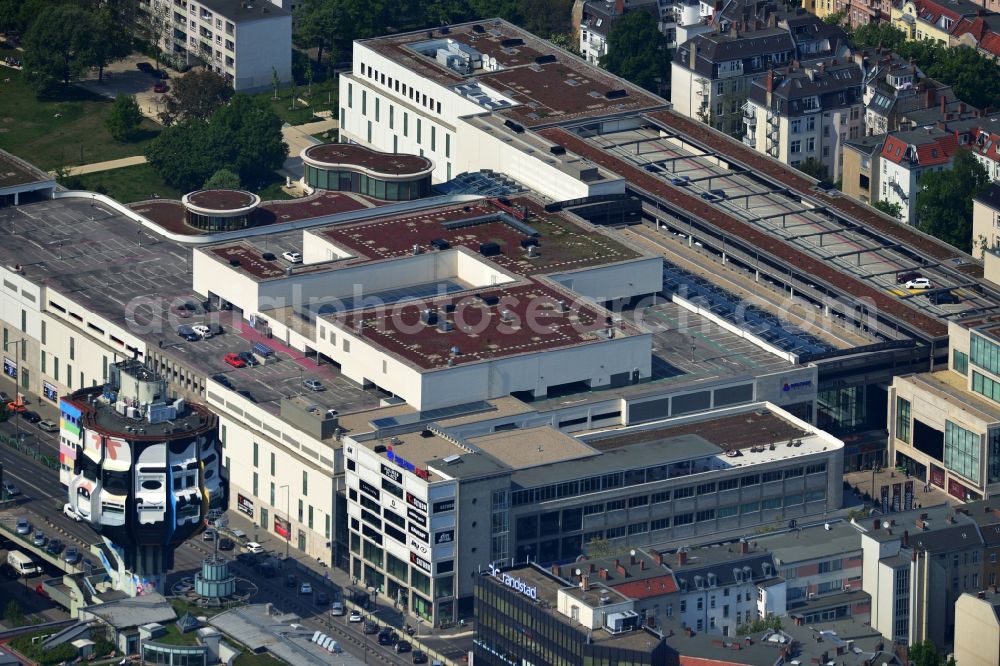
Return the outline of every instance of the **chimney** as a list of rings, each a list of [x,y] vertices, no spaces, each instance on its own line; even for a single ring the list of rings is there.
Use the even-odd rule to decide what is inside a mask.
[[[592,561],[589,565],[589,573],[595,573],[596,571],[596,566]]]
[[[687,552],[683,550],[679,550],[677,553],[677,565],[682,566],[686,564],[687,560]]]
[[[624,577],[628,577],[627,570],[625,566],[621,564],[616,564],[616,569],[617,573]]]
[[[935,90],[930,87],[925,90],[925,107],[930,108],[934,104],[935,98]]]
[[[561,577],[561,569],[559,565],[555,564],[553,565],[552,565],[550,570],[553,575],[557,577]]]
[[[607,569],[602,567],[599,572],[599,575],[602,580],[608,580],[609,578],[608,571]]]
[[[946,106],[947,102],[945,97],[942,97],[940,101],[940,111],[943,115],[946,111]]]
[[[959,107],[959,113],[963,115],[966,111],[966,105],[964,102],[960,102]]]
[[[740,543],[740,553],[743,554],[747,554],[749,551],[749,543],[745,540],[741,540]]]
[[[765,86],[766,91],[769,93],[773,92],[774,82],[774,73],[773,69],[769,69],[766,77]]]
[[[662,555],[659,551],[650,549],[648,552],[651,556],[654,562],[660,567],[663,563]]]
[[[640,570],[643,571],[646,569],[646,562],[644,559],[639,561]]]
[[[909,537],[908,530],[904,530],[902,537],[902,543],[903,547],[908,547],[909,545]]]
[[[874,520],[873,521],[873,530],[876,531],[879,529],[880,525],[880,520],[876,519]]]
[[[922,518],[918,518],[915,522],[917,528],[921,530],[923,530],[927,527],[925,522]]]
[[[583,574],[581,578],[580,586],[582,591],[587,592],[590,588],[589,575]]]
[[[631,553],[630,551],[630,565],[635,565],[637,564],[637,560],[633,550]]]

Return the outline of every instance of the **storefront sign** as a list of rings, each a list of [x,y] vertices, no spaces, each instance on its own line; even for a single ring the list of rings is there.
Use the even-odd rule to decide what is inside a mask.
[[[810,387],[812,384],[812,380],[803,380],[805,381],[790,382],[784,382],[782,388],[783,392],[792,392],[804,389]]]
[[[43,381],[43,396],[49,400],[54,402],[58,402],[58,392],[55,386],[47,382]]]
[[[16,380],[17,376],[17,367],[16,362],[11,359],[4,357],[4,374]]]
[[[953,496],[961,500],[967,500],[967,489],[960,483],[953,479],[948,479],[948,493]]]
[[[930,473],[930,483],[942,489],[945,487],[945,471],[941,468],[931,464]]]
[[[407,516],[410,520],[419,524],[425,527],[426,525],[426,517],[421,513],[412,508],[408,507],[407,510]]]
[[[291,534],[289,521],[275,516],[274,521],[274,532],[283,538],[290,539]]]
[[[237,507],[239,511],[247,515],[252,519],[254,516],[254,504],[252,500],[238,493],[238,500]]]
[[[445,512],[454,511],[455,507],[455,499],[453,498],[451,499],[433,503],[433,513],[440,513]]]
[[[411,552],[410,555],[410,559],[411,563],[415,565],[422,570],[428,574],[431,574],[432,570],[430,563]]]
[[[892,511],[897,512],[901,510],[902,498],[902,484],[896,483],[892,485],[893,494],[891,508],[892,506]]]
[[[904,483],[904,510],[907,511],[913,509],[914,497],[914,482],[911,480]]]
[[[428,552],[428,546],[421,543],[414,538],[412,536],[409,541],[409,547],[414,550],[418,551],[425,554]]]
[[[449,530],[447,531],[439,532],[435,533],[434,538],[434,544],[436,545],[453,543],[454,539],[454,530]]]
[[[376,499],[380,499],[380,490],[375,487],[369,483],[362,479],[359,479],[359,487],[361,491],[371,496]]]
[[[407,503],[419,510],[426,513],[428,509],[428,506],[426,502],[422,500],[407,492],[406,495],[406,499]]]
[[[402,484],[402,472],[391,467],[385,464],[381,464],[381,473],[386,477],[392,481],[398,484]]]
[[[425,542],[429,542],[429,536],[427,531],[411,523],[408,526],[408,531],[414,536],[420,539]]]
[[[509,587],[533,600],[537,600],[537,588],[529,585],[522,580],[502,572],[494,565],[490,565],[490,573],[504,585]]]

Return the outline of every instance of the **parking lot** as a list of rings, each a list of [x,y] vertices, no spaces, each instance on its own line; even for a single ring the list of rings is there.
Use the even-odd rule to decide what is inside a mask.
[[[705,201],[802,251],[817,257],[841,270],[923,310],[945,317],[969,310],[996,307],[991,299],[969,288],[970,280],[952,266],[918,256],[913,249],[902,247],[862,227],[849,223],[825,209],[803,201],[794,193],[784,189],[769,189],[748,172],[730,168],[723,157],[703,152],[672,137],[666,137],[652,127],[608,133],[591,139],[594,144],[667,182],[678,184]],[[908,289],[897,281],[898,276],[911,272],[930,281],[930,290]],[[958,303],[934,302],[928,294],[948,289],[957,297]]]

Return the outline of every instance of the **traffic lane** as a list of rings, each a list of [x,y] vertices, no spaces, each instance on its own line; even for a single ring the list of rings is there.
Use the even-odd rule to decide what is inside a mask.
[[[25,436],[25,444],[37,449],[42,454],[49,455],[58,454],[59,447],[58,439],[54,433],[47,433],[41,430],[34,424],[30,424],[22,419],[20,424],[17,424],[16,419],[9,418],[0,425],[0,431],[10,437],[14,437],[21,433]]]
[[[0,459],[4,461],[5,479],[12,478],[29,501],[55,498],[64,494],[58,478],[58,472],[39,463],[30,456],[22,453],[11,447],[0,446]]]

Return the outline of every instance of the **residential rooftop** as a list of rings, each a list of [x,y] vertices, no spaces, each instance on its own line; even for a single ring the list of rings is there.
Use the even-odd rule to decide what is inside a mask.
[[[525,126],[532,127],[664,107],[665,101],[621,79],[588,64],[565,51],[503,20],[493,19],[448,26],[435,31],[419,31],[364,40],[358,42],[378,52],[422,78],[447,86],[480,82],[508,98],[515,105],[500,109],[500,114]],[[445,48],[451,43],[477,52],[495,64],[492,70],[480,69],[464,74],[437,62],[434,55],[438,48]]]
[[[826,558],[848,555],[861,552],[861,530],[848,522],[837,520],[825,524],[787,530],[780,533],[759,535],[754,537],[752,543],[771,552],[779,566],[784,566]]]
[[[248,1],[244,0],[197,0],[199,4],[235,23],[246,23],[259,20],[264,20],[276,17],[289,17],[292,13],[267,0]]]

